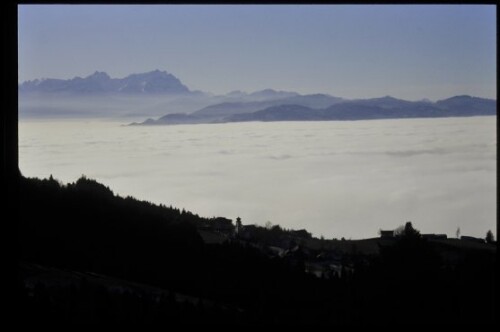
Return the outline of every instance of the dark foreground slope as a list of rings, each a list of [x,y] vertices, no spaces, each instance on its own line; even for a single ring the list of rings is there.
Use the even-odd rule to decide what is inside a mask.
[[[465,323],[482,324],[495,322],[494,308],[495,252],[480,250],[458,250],[455,262],[451,265],[443,261],[437,247],[417,236],[404,236],[385,246],[375,256],[352,252],[341,274],[319,278],[305,272],[305,253],[298,249],[293,252],[293,257],[267,256],[258,246],[235,237],[221,244],[205,244],[198,234],[199,225],[211,222],[189,212],[116,196],[106,187],[92,180],[81,178],[75,183],[63,186],[53,179],[45,180],[21,178],[21,194],[17,252],[19,260],[17,291],[19,298],[19,314],[33,322],[122,322],[174,324],[237,323],[313,324],[332,325],[344,324],[451,323]]]

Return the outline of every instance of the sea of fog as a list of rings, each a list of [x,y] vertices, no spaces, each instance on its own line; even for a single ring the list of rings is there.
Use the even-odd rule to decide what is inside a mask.
[[[392,229],[408,221],[424,233],[446,233],[452,237],[460,226],[461,234],[483,237],[489,229],[496,230],[496,117],[484,117],[326,122],[292,122],[209,124],[168,126],[124,126],[120,123],[94,120],[50,121],[22,120],[19,124],[19,163],[22,174],[29,177],[47,177],[51,175],[65,183],[74,181],[83,174],[108,186],[117,194],[183,208],[205,217],[222,216],[234,219],[240,215],[244,224],[264,224],[269,221],[287,228],[310,230],[315,236],[355,238],[376,237],[379,229]]]

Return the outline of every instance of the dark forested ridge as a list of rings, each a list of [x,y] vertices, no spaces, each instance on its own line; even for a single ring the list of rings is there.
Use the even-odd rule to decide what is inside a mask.
[[[159,323],[164,325],[224,323],[249,324],[305,324],[332,325],[347,324],[360,325],[409,323],[479,324],[496,324],[495,299],[495,274],[496,244],[422,236],[409,222],[395,237],[354,241],[317,239],[305,230],[286,230],[276,225],[259,226],[242,224],[239,218],[235,223],[225,218],[204,218],[184,210],[117,196],[107,187],[84,176],[74,183],[63,185],[53,179],[30,179],[21,177],[18,230],[18,281],[19,313],[33,322],[116,322]]]

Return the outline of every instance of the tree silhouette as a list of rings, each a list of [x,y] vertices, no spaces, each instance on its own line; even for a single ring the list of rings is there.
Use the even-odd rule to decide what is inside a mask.
[[[493,243],[494,243],[494,236],[491,230],[488,230],[487,234],[486,235],[486,239],[485,237],[486,242],[490,244]]]
[[[419,238],[420,236],[420,232],[414,228],[411,222],[407,222],[405,225],[404,230],[404,236],[410,238]]]
[[[402,225],[397,228],[394,232],[395,236],[409,238],[419,238],[420,236],[420,232],[414,228],[411,221],[407,221],[405,225]]]

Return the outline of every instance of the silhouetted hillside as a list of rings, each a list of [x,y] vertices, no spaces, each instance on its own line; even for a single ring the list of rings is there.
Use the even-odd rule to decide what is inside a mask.
[[[352,324],[357,325],[416,323],[464,323],[483,324],[496,322],[494,299],[496,250],[491,247],[455,247],[450,243],[427,240],[408,224],[400,236],[376,243],[378,251],[364,249],[363,244],[346,241],[330,241],[315,239],[305,230],[286,230],[276,225],[271,227],[236,224],[225,218],[204,218],[183,210],[117,196],[107,187],[93,180],[83,177],[74,183],[63,185],[53,179],[20,179],[20,204],[18,228],[18,249],[19,261],[17,290],[20,302],[18,308],[25,317],[32,317],[39,321],[160,323],[164,325],[195,323],[230,323],[247,324],[258,323],[324,325]],[[204,242],[207,233],[217,235],[220,240]]]

